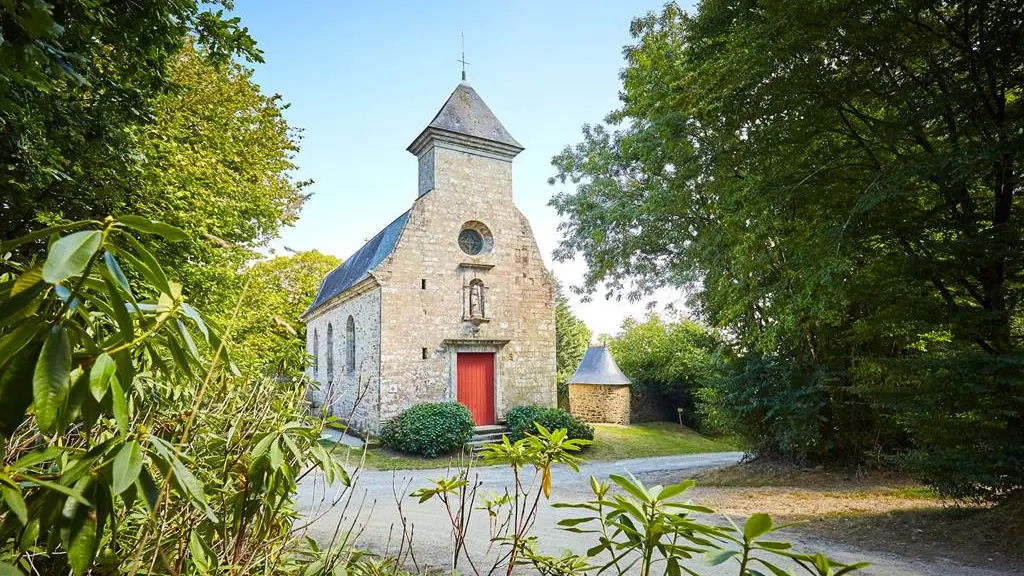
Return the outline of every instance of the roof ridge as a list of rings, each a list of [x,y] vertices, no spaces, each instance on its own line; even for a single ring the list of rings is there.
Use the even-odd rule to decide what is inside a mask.
[[[359,282],[369,277],[370,273],[392,253],[410,215],[411,209],[405,211],[364,244],[325,277],[314,300],[302,316],[306,316],[326,302],[343,293]]]

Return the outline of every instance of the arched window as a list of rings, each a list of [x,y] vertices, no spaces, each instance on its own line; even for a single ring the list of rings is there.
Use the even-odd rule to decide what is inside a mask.
[[[486,318],[485,309],[485,288],[482,280],[478,279],[473,279],[469,285],[469,314],[470,318]]]
[[[312,351],[314,363],[314,379],[317,379],[319,376],[319,351],[318,332],[314,328],[313,341],[313,347]]]
[[[329,323],[327,331],[327,378],[329,382],[333,382],[334,368],[333,360],[334,354],[333,326]]]
[[[355,327],[354,318],[350,315],[347,320],[346,333],[346,368],[349,373],[355,372],[355,351],[356,347],[355,336]]]

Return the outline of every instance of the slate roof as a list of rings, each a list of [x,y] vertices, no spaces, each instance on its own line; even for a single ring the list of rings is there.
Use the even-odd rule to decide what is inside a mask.
[[[332,298],[342,293],[359,282],[369,277],[370,273],[386,258],[391,254],[408,220],[410,212],[406,211],[381,231],[341,264],[327,275],[322,284],[314,301],[302,316],[305,316]]]
[[[425,130],[433,128],[498,142],[521,149],[523,148],[509,133],[473,88],[467,82],[463,82],[458,85],[449,98]]]
[[[632,383],[620,370],[611,354],[605,346],[589,346],[577,370],[568,380],[567,384],[617,385],[627,385]]]

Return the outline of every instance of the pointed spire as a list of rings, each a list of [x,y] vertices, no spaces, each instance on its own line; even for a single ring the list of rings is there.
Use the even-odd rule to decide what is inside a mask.
[[[603,345],[589,346],[576,372],[568,379],[567,384],[616,385],[627,385],[631,382],[621,371],[607,347]]]
[[[484,151],[488,154],[511,158],[524,149],[509,133],[473,88],[465,81],[458,85],[432,121],[407,149],[418,156],[432,141],[440,139],[456,139],[460,145],[468,149]]]

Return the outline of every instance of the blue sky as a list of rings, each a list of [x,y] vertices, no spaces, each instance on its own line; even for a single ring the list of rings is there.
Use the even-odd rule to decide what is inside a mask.
[[[546,262],[563,284],[577,284],[584,270],[583,263],[555,263],[550,256],[558,241],[558,215],[546,203],[558,189],[546,182],[554,174],[550,157],[579,140],[581,124],[597,122],[618,105],[619,71],[623,66],[622,47],[630,42],[629,27],[632,18],[660,8],[664,1],[426,2],[268,1],[238,0],[234,8],[263,51],[267,63],[258,67],[254,77],[266,93],[279,93],[290,106],[285,113],[290,124],[303,130],[297,178],[314,180],[312,199],[307,203],[296,226],[284,230],[277,245],[299,250],[315,249],[345,258],[408,207],[416,197],[416,161],[405,148],[433,117],[460,80],[460,32],[464,32],[469,81],[512,134],[527,149],[514,160],[514,200],[529,219]],[[596,333],[615,333],[624,317],[643,315],[646,303],[609,302],[597,294],[591,303],[573,302],[573,308]],[[672,295],[660,294],[658,302],[667,303]]]

